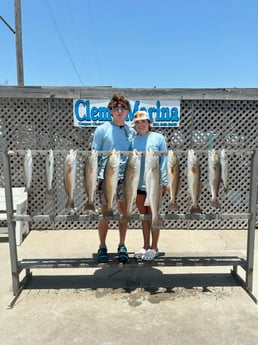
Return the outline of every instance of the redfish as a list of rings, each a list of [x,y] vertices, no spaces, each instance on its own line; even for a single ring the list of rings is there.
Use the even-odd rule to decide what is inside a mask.
[[[66,208],[74,209],[74,191],[75,187],[76,167],[76,163],[77,151],[72,149],[71,149],[65,159],[64,178],[64,184],[66,193],[68,198],[66,204]]]
[[[139,181],[140,175],[140,169],[141,155],[137,150],[133,150],[129,155],[126,165],[124,177],[124,184],[123,188],[124,192],[124,196],[126,207],[126,213],[123,219],[128,220],[130,220],[132,209],[133,203],[135,202],[137,193],[137,189]]]
[[[167,168],[167,172],[168,186],[170,197],[169,205],[170,205],[172,209],[174,209],[178,210],[179,206],[177,202],[177,196],[179,188],[179,163],[178,158],[174,151],[169,149],[168,153]]]
[[[113,204],[114,198],[116,194],[118,181],[119,174],[120,158],[120,152],[113,149],[107,160],[107,161],[104,172],[104,196],[106,203],[106,209],[103,215],[106,216],[112,216],[113,214]]]
[[[214,208],[219,208],[221,205],[218,199],[218,195],[220,183],[221,170],[220,169],[220,160],[218,155],[215,149],[211,149],[213,150],[208,151],[208,177],[211,194],[212,198],[211,199],[211,206],[216,207]]]
[[[159,212],[161,197],[160,174],[159,156],[151,149],[146,150],[145,163],[145,169],[144,176],[146,188],[146,197],[144,205],[146,206],[150,206],[152,214],[152,218],[151,229],[154,230],[159,228],[160,224],[158,213]]]
[[[85,207],[86,212],[91,211],[95,214],[95,208],[94,201],[96,190],[97,181],[98,169],[98,152],[95,150],[91,150],[93,151],[90,151],[86,159],[84,169],[84,180],[83,184],[87,199]]]
[[[192,201],[192,205],[190,211],[192,213],[202,213],[202,209],[200,207],[198,203],[200,197],[201,191],[200,170],[200,166],[198,157],[196,153],[193,149],[189,149],[191,150],[188,150],[187,171],[187,176],[188,188]]]

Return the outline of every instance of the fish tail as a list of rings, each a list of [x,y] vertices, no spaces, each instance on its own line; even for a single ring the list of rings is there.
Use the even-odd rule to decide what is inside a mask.
[[[223,189],[224,192],[227,193],[228,193],[228,189],[229,191],[228,186],[224,186]]]
[[[121,218],[121,222],[124,223],[130,221],[131,217],[131,213],[125,213],[127,214],[123,214]]]
[[[221,205],[218,199],[214,199],[216,200],[211,200],[211,206],[216,208],[220,208],[221,206]]]
[[[158,230],[160,228],[159,223],[159,222],[156,223],[155,221],[153,224],[152,222],[151,229],[153,231]]]
[[[170,208],[172,209],[179,210],[179,206],[177,202],[176,201],[172,201],[172,199],[169,203]]]
[[[52,189],[47,189],[46,192],[48,195],[53,195],[54,194],[54,190],[51,188]]]
[[[69,209],[74,209],[74,203],[73,199],[68,198],[66,205],[66,208]]]
[[[107,209],[103,212],[103,216],[113,216],[114,215],[113,210],[114,209]]]
[[[161,221],[158,217],[154,217],[152,220],[151,229],[153,231],[158,230],[161,228],[159,227],[163,225],[162,219]]]
[[[190,210],[190,213],[202,213],[203,211],[200,207],[199,205],[195,206],[192,206]]]
[[[148,198],[146,198],[144,204],[144,206],[150,206],[150,202]]]
[[[95,207],[93,203],[86,202],[85,209],[86,210],[94,211],[94,213],[96,209],[95,208]]]

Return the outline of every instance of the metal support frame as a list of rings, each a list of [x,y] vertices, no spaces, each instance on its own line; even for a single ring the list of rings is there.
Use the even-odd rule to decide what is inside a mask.
[[[125,266],[135,268],[145,267],[186,266],[232,266],[231,274],[247,292],[257,305],[258,299],[252,294],[253,284],[254,252],[255,244],[256,205],[257,201],[256,187],[258,164],[258,150],[252,150],[252,162],[249,199],[249,212],[245,214],[174,214],[159,215],[164,219],[183,219],[187,220],[198,219],[239,218],[248,220],[248,232],[246,254],[246,258],[228,256],[184,257],[160,257],[149,263],[139,262],[131,257]],[[97,220],[104,216],[96,215],[40,215],[36,216],[24,215],[15,216],[13,213],[11,173],[10,166],[9,153],[7,150],[3,152],[3,162],[5,182],[6,204],[10,255],[12,275],[13,291],[14,297],[8,308],[12,308],[19,295],[29,279],[32,275],[30,270],[34,268],[60,268],[111,267],[115,266],[124,267],[115,260],[115,254],[111,257],[111,261],[106,264],[97,264],[95,258],[61,259],[36,259],[18,260],[15,236],[15,220],[24,220],[28,221],[33,220],[37,221],[42,219],[50,221],[57,220],[74,220],[85,221],[89,219]],[[240,266],[245,272],[245,280],[238,274],[237,269]],[[25,278],[20,282],[19,275],[25,269]],[[146,219],[145,215],[132,215],[136,219]],[[111,220],[119,220],[121,216],[113,216]]]

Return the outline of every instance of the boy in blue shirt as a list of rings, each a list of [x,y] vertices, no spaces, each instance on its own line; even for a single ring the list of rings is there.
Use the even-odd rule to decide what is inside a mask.
[[[131,109],[129,101],[122,94],[114,94],[111,99],[108,105],[112,118],[112,122],[107,122],[96,128],[93,139],[92,148],[98,151],[111,151],[114,149],[118,151],[130,151],[132,148],[132,141],[135,134],[135,130],[126,124],[125,119]],[[104,263],[108,261],[108,256],[106,240],[108,229],[108,221],[102,219],[98,224],[98,229],[100,244],[99,246],[97,259],[99,263]],[[119,177],[117,191],[117,205],[119,214],[124,216],[126,208],[122,193],[122,186],[123,182],[127,156],[121,155],[119,170]],[[119,229],[118,261],[125,263],[128,259],[127,249],[125,245],[125,241],[127,229],[127,221],[118,221]],[[100,157],[98,176],[99,184],[99,192],[102,214],[105,214],[106,206],[106,201],[104,197],[103,187],[104,171],[108,156],[104,155]]]
[[[146,151],[151,148],[154,151],[167,151],[167,146],[165,138],[162,134],[151,131],[151,121],[149,115],[146,111],[139,111],[134,114],[134,118],[133,122],[137,133],[133,140],[132,148],[138,151]],[[142,248],[134,254],[135,258],[150,261],[154,259],[158,256],[158,242],[160,233],[160,229],[151,230],[151,221],[147,220],[142,220],[143,246]],[[144,178],[145,168],[145,158],[144,155],[141,159],[141,168],[136,200],[136,204],[140,214],[144,214],[151,215],[151,210],[150,206],[146,206],[144,205],[146,198],[146,182]],[[167,193],[167,156],[160,156],[159,160],[160,170],[160,186],[162,194]]]

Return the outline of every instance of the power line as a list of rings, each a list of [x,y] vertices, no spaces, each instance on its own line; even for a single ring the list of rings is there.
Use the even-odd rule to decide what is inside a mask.
[[[57,23],[50,7],[48,0],[46,1],[47,5],[51,18],[52,19],[58,34],[60,38],[64,48],[66,52],[74,70],[82,86],[84,86],[84,84],[80,76],[77,68],[70,53],[65,41]]]
[[[4,23],[13,33],[13,34],[17,33],[15,31],[8,23],[1,15],[0,18]]]

